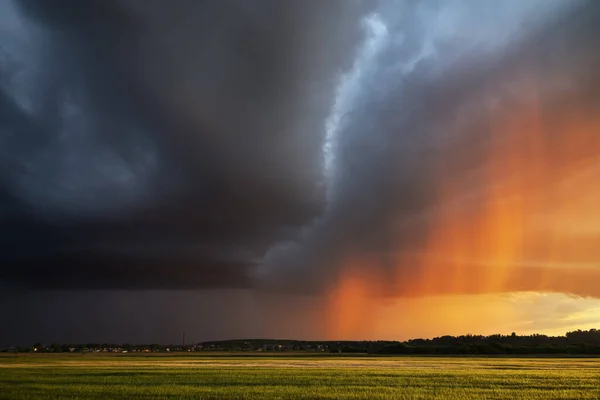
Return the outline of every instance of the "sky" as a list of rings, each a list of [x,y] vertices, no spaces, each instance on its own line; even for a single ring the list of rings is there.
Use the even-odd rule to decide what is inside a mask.
[[[536,333],[557,334],[600,326],[600,191],[595,184],[600,177],[600,52],[597,48],[600,5],[592,0],[307,0],[303,2],[159,0],[0,0],[0,312],[6,322],[0,332],[0,345],[60,342],[178,343],[183,330],[190,341],[242,338],[339,339],[403,339],[453,334]]]

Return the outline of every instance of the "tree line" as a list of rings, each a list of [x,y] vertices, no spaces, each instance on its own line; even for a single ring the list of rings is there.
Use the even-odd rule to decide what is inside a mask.
[[[568,333],[564,336],[550,336],[538,334],[528,335],[518,335],[514,333],[510,335],[496,335],[484,336],[480,335],[444,336],[431,339],[414,339],[384,347],[377,353],[384,354],[446,354],[467,355],[471,354],[494,355],[558,354],[581,355],[600,355],[600,330],[592,329],[585,331],[579,330]]]
[[[600,355],[600,330],[593,329],[584,331],[580,330],[569,332],[564,336],[551,336],[539,334],[527,335],[517,335],[513,333],[509,335],[496,334],[487,336],[481,335],[443,336],[430,339],[412,339],[405,341],[304,341],[282,340],[235,340],[211,342],[204,342],[204,348],[226,351],[234,351],[260,349],[280,351],[320,351],[332,353],[400,354],[447,355],[465,355],[474,354],[489,355],[516,354],[579,354]]]

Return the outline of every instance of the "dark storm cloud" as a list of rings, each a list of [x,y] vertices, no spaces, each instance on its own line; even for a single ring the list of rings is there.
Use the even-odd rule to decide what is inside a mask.
[[[357,22],[372,5],[367,2],[330,1],[326,2],[233,1],[203,2],[180,0],[174,5],[159,1],[57,1],[17,0],[3,2],[0,42],[0,88],[2,196],[1,278],[35,287],[174,287],[250,286],[253,267],[272,241],[321,212],[322,200],[320,185],[322,129],[339,72],[347,68],[362,34]]]
[[[0,83],[2,196],[1,279],[27,286],[61,288],[280,288],[320,292],[348,267],[348,259],[369,258],[363,273],[395,273],[394,254],[421,251],[438,209],[439,171],[452,153],[461,163],[448,163],[447,173],[465,181],[467,198],[488,187],[479,171],[490,145],[482,114],[488,101],[496,97],[510,107],[510,85],[532,71],[547,81],[548,105],[561,103],[553,85],[567,80],[575,96],[593,95],[596,73],[595,27],[600,16],[596,3],[547,1],[461,2],[241,1],[91,1],[20,1],[2,3],[5,29],[1,34]]]

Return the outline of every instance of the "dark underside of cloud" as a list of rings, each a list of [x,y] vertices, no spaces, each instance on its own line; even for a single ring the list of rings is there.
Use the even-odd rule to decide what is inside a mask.
[[[438,194],[448,175],[438,173],[451,154],[445,173],[462,180],[466,194],[485,191],[488,185],[477,173],[491,152],[483,103],[495,95],[504,110],[519,109],[519,94],[511,93],[510,84],[536,75],[547,124],[559,123],[572,104],[587,104],[582,116],[592,115],[598,100],[600,7],[593,1],[539,21],[530,29],[515,27],[504,33],[501,14],[482,6],[481,12],[498,26],[478,42],[459,35],[431,33],[445,11],[408,2],[301,1],[176,1],[176,6],[160,0],[51,1],[16,0],[3,2],[0,39],[0,279],[11,285],[39,288],[114,289],[283,288],[307,292],[322,291],[346,266],[347,257],[367,257],[380,275],[399,269],[388,255],[425,251],[440,204]],[[340,108],[329,138],[327,124],[336,109],[343,75],[349,83],[348,105]],[[597,140],[581,158],[600,155]],[[406,266],[407,279],[417,273]],[[519,281],[514,289],[531,289]],[[479,18],[473,11],[465,21]],[[399,7],[398,17],[388,10]]]
[[[348,66],[361,33],[357,22],[369,5],[349,6],[343,1],[284,4],[276,1],[246,2],[201,2],[180,0],[175,8],[160,1],[139,2],[133,1],[49,2],[24,0],[4,3],[5,18],[1,41],[0,141],[2,236],[0,240],[1,278],[27,285],[55,287],[249,287],[253,266],[271,244],[321,211],[320,177],[322,140],[320,126],[328,111],[338,71]]]

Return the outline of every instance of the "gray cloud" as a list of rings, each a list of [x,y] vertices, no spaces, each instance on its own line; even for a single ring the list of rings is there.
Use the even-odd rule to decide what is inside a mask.
[[[594,48],[598,7],[591,3],[505,2],[493,5],[488,2],[404,3],[405,9],[384,1],[378,14],[371,15],[366,21],[377,21],[357,54],[354,67],[358,77],[347,74],[345,99],[351,99],[338,114],[340,118],[331,146],[331,175],[328,182],[328,202],[324,214],[298,231],[296,239],[283,241],[271,247],[265,258],[262,273],[273,289],[294,287],[309,291],[322,291],[352,267],[353,260],[369,260],[360,267],[362,277],[376,276],[390,283],[389,291],[397,295],[419,293],[410,284],[424,271],[418,272],[423,261],[443,277],[450,260],[435,263],[420,260],[428,251],[432,235],[448,226],[440,226],[441,216],[462,215],[463,222],[481,215],[494,185],[503,187],[518,179],[518,169],[491,178],[487,171],[495,151],[506,146],[512,132],[491,132],[500,115],[506,120],[519,113],[536,111],[523,100],[534,85],[539,98],[534,107],[539,107],[543,124],[558,126],[575,113],[591,121],[598,88],[595,84],[598,55]],[[561,158],[558,148],[547,147],[544,168],[548,176],[558,177],[562,168],[573,162],[573,158]],[[544,271],[534,268],[509,278],[507,290],[533,290],[537,288],[534,276]],[[568,143],[569,138],[559,128],[542,133],[542,143]],[[558,282],[559,273],[544,290],[568,290],[575,294],[590,295],[589,288],[566,287]],[[520,160],[518,168],[540,168],[540,164],[528,164],[522,153],[506,155]],[[598,155],[598,143],[592,140],[587,151],[572,157]],[[439,196],[448,181],[454,185],[453,198]],[[532,254],[539,238],[533,236],[522,239]],[[550,187],[551,181],[525,182],[525,185]],[[486,276],[486,267],[480,266],[473,276]],[[522,148],[526,148],[527,132],[523,132]],[[491,235],[495,232],[480,231],[479,236]],[[524,267],[529,263],[519,261],[515,266]],[[514,129],[532,129],[522,124]],[[529,284],[520,279],[527,274]],[[440,291],[462,290],[449,287]],[[569,260],[564,260],[564,267],[569,268]]]
[[[337,77],[347,66],[361,34],[356,22],[371,5],[365,2],[311,2],[302,4],[180,1],[176,8],[162,2],[108,1],[46,3],[33,0],[2,2],[6,30],[2,35],[2,143],[1,158],[6,196],[14,207],[5,224],[5,232],[18,232],[2,238],[3,278],[28,284],[68,287],[88,286],[92,277],[97,287],[160,287],[234,285],[239,281],[248,282],[251,267],[275,238],[316,214],[322,206],[320,191],[322,125],[328,111]],[[35,243],[51,240],[31,253],[31,244],[21,240],[26,235]],[[132,277],[137,268],[147,268],[145,281]],[[240,279],[225,271],[233,263]],[[170,259],[166,275],[158,266]],[[164,248],[155,258],[157,242]]]
[[[527,78],[535,74],[548,124],[559,120],[574,108],[561,107],[562,99],[594,99],[597,59],[594,43],[599,8],[592,2],[531,1],[413,2],[409,1],[209,2],[179,0],[176,8],[161,1],[90,1],[84,5],[72,0],[57,2],[25,0],[3,3],[0,69],[0,134],[1,198],[4,235],[0,243],[3,260],[0,278],[26,286],[62,288],[199,288],[222,287],[276,289],[321,293],[348,268],[348,258],[369,258],[363,273],[390,276],[398,273],[397,254],[423,254],[441,216],[454,207],[468,218],[482,208],[491,184],[483,171],[500,135],[489,135],[490,109],[518,110]],[[440,199],[440,189],[449,178],[456,182],[455,198]],[[418,272],[417,264],[402,266],[408,280]]]

